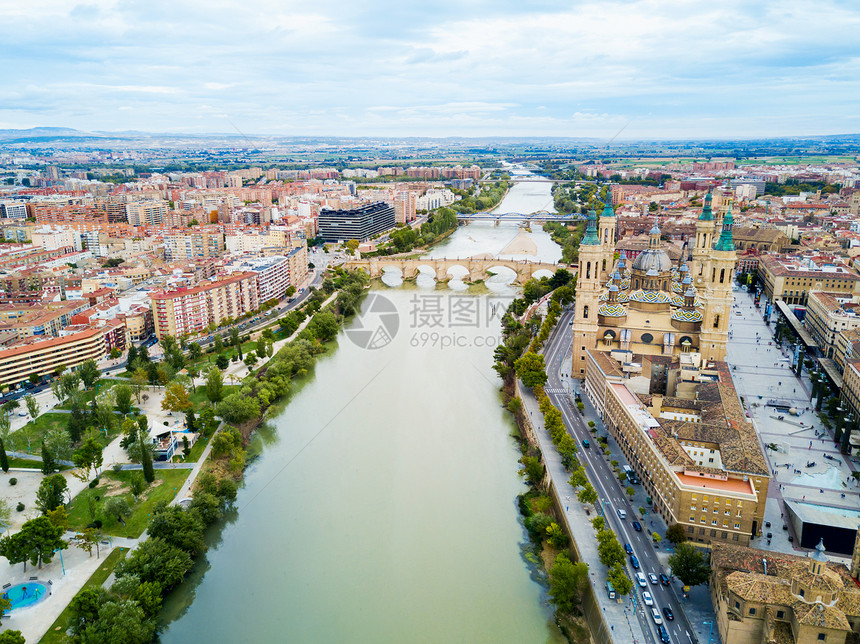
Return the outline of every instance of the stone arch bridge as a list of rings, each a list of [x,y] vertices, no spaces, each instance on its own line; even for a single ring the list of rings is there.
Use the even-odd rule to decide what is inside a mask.
[[[522,260],[470,258],[455,259],[445,258],[432,259],[426,258],[412,258],[389,256],[347,260],[342,266],[347,270],[363,270],[372,278],[380,278],[387,268],[395,268],[401,271],[404,279],[415,278],[423,267],[434,270],[436,281],[446,281],[452,279],[451,268],[462,267],[468,272],[468,281],[473,282],[485,279],[493,274],[492,269],[499,267],[510,268],[516,275],[514,281],[519,284],[523,284],[537,272],[543,270],[553,273],[560,268],[566,268],[571,271],[576,270],[563,264]]]

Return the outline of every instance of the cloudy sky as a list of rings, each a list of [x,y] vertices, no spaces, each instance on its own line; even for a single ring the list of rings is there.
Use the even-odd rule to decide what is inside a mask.
[[[669,138],[746,137],[860,132],[860,5],[854,0],[779,1],[731,0],[636,0],[619,2],[563,0],[441,0],[422,3],[405,0],[94,0],[75,5],[71,0],[0,1],[0,128],[63,126],[87,130],[139,130],[169,132],[233,132],[297,135],[474,135],[611,137],[624,128],[621,138]]]

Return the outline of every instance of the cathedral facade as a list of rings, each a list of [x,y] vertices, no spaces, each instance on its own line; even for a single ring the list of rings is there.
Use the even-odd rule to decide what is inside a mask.
[[[586,232],[580,244],[573,335],[572,377],[585,378],[586,351],[622,349],[639,354],[674,355],[685,352],[699,352],[704,360],[725,360],[729,317],[731,310],[733,273],[737,259],[732,234],[733,218],[730,204],[718,222],[714,215],[709,193],[697,222],[694,246],[690,249],[686,244],[679,260],[673,263],[660,242],[661,231],[657,225],[650,231],[648,248],[630,262],[623,253],[616,259],[616,219],[611,205],[607,203],[598,222],[595,211],[590,211]]]

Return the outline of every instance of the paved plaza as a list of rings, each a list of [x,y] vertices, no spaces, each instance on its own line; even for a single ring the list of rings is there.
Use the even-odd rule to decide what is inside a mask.
[[[737,289],[731,315],[727,360],[731,367],[735,386],[757,431],[773,475],[764,519],[772,526],[763,528],[764,537],[753,540],[754,547],[796,554],[798,541],[788,542],[789,535],[793,536],[791,526],[783,520],[785,499],[851,510],[860,510],[860,490],[850,473],[856,468],[850,458],[841,454],[830,433],[823,427],[814,411],[814,402],[810,400],[811,384],[805,369],[802,378],[798,378],[791,369],[791,354],[789,348],[777,346],[772,334],[774,323],[768,327],[763,320],[764,302],[756,309],[751,294]],[[786,401],[798,411],[798,416],[780,412],[766,404],[771,398]],[[765,535],[771,531],[774,537],[769,545]]]

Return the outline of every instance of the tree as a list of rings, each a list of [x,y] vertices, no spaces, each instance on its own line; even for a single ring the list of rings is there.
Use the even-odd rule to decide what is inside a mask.
[[[174,546],[179,548],[193,556],[202,552],[206,549],[204,537],[205,527],[198,513],[187,511],[177,505],[169,505],[162,503],[154,509],[152,518],[147,528],[150,537],[157,537]]]
[[[337,320],[333,313],[326,311],[322,311],[314,315],[307,327],[314,338],[324,342],[332,340],[336,337],[339,328]]]
[[[605,519],[601,516],[597,516],[590,521],[595,531],[599,532],[605,529]]]
[[[216,335],[214,339],[213,348],[214,353],[220,354],[224,351],[224,346],[223,341],[220,335]]]
[[[161,405],[162,410],[169,410],[175,412],[183,412],[193,408],[187,389],[181,383],[172,383],[166,389]]]
[[[668,562],[673,575],[679,579],[687,586],[693,586],[708,582],[710,574],[710,567],[703,554],[693,546],[687,543],[680,543],[675,547],[675,551],[670,556]]]
[[[138,498],[147,487],[147,483],[142,472],[136,471],[131,474],[129,484],[130,490],[135,498],[135,502],[137,504]]]
[[[97,559],[100,555],[99,548],[99,544],[104,535],[93,528],[86,528],[83,532],[79,534],[76,545],[86,552],[91,558],[93,548],[95,548],[97,552]]]
[[[539,458],[540,457],[524,455],[520,460],[523,466],[523,467],[519,472],[520,475],[525,477],[528,484],[534,487],[540,484],[544,475],[544,467]]]
[[[5,499],[0,498],[0,534],[6,531],[11,524],[11,508],[8,503]]]
[[[0,437],[0,469],[5,473],[7,473],[9,469],[8,457],[6,452],[4,443],[2,437]]]
[[[40,410],[40,406],[34,395],[26,395],[24,399],[29,414],[31,418],[35,420],[39,416]]]
[[[189,356],[191,360],[196,361],[201,357],[202,353],[202,349],[198,343],[192,342],[189,346],[189,351],[188,349]]]
[[[244,361],[245,365],[250,369],[255,365],[258,360],[257,354],[253,350],[245,356]]]
[[[0,408],[4,412],[8,414],[12,412],[20,407],[20,402],[16,399],[10,399],[2,404]]]
[[[78,443],[87,427],[87,420],[86,415],[78,402],[76,400],[72,405],[71,413],[67,422],[67,431],[72,443]]]
[[[571,475],[569,482],[572,487],[577,488],[584,487],[588,482],[585,472],[584,467],[580,466]]]
[[[112,496],[105,501],[103,508],[106,515],[125,525],[124,517],[130,515],[130,508],[128,503],[123,496]]]
[[[129,345],[126,361],[127,367],[130,369],[133,362],[138,361],[138,349],[133,343]]]
[[[73,473],[80,481],[88,481],[93,470],[97,472],[102,465],[103,461],[103,447],[101,443],[93,437],[89,437],[83,443],[73,454],[72,460],[79,471]]]
[[[181,581],[187,571],[191,568],[192,560],[189,554],[157,537],[152,537],[142,542],[127,558],[117,566],[116,575],[118,579],[128,575],[137,575],[142,582],[146,581],[160,583],[166,592]]]
[[[150,617],[154,616],[160,609],[162,601],[162,594],[163,590],[160,584],[153,582],[141,582],[139,578],[135,575],[127,575],[116,581],[111,587],[111,592],[116,595],[124,599],[130,599],[136,601],[141,607],[146,615]]]
[[[686,535],[683,526],[677,523],[670,525],[666,532],[666,539],[676,545],[685,541],[686,541]]]
[[[79,390],[81,380],[78,374],[74,372],[68,372],[60,375],[60,385],[63,396],[63,400],[67,399]]]
[[[77,372],[86,390],[90,390],[98,380],[101,374],[95,361],[90,359],[81,364]]]
[[[229,365],[229,359],[226,354],[221,353],[217,357],[215,363],[218,369],[222,370],[226,369]]]
[[[619,562],[612,567],[607,574],[608,580],[612,585],[618,595],[622,596],[630,594],[633,588],[633,582],[627,575],[624,569],[623,564]]]
[[[131,400],[132,402],[133,390],[129,385],[120,384],[112,388],[114,398],[114,402],[118,411],[119,411],[123,414],[129,414],[132,410]]]
[[[223,398],[223,375],[219,369],[213,367],[208,371],[206,378],[206,391],[207,399],[213,403],[219,403]]]
[[[121,357],[122,353],[117,347],[112,347],[110,351],[109,356],[111,359],[115,360]]]
[[[594,504],[598,499],[597,494],[593,487],[590,483],[586,483],[586,485],[582,489],[577,492],[577,497],[580,502],[584,504]]]
[[[68,491],[68,486],[65,478],[60,474],[54,474],[43,479],[37,492],[36,499],[36,506],[44,515],[64,504],[65,496]]]
[[[547,540],[553,547],[561,549],[569,543],[569,537],[557,523],[553,522],[546,528]]]
[[[613,533],[608,530],[602,530],[598,535],[598,552],[601,563],[610,568],[618,562],[623,562],[625,557],[624,550]],[[612,537],[600,542],[600,536],[607,534]]]
[[[59,469],[51,451],[50,451],[44,439],[41,444],[41,449],[42,463],[41,470],[43,474],[47,475],[51,474]]]
[[[104,603],[106,594],[104,589],[100,587],[87,587],[78,592],[69,604],[70,617],[68,625],[73,634],[77,635],[89,626],[97,621],[100,606]]]
[[[144,363],[147,363],[151,361],[148,350],[147,346],[141,346],[138,350],[137,355],[137,359]]]
[[[155,474],[153,466],[152,457],[151,443],[148,439],[148,432],[139,429],[138,438],[140,454],[140,462],[142,466],[143,475],[146,482],[151,484],[155,479]]]
[[[131,385],[139,405],[141,394],[149,382],[149,376],[146,368],[140,367],[135,370],[130,379]]]
[[[585,562],[572,563],[566,553],[561,552],[556,558],[549,572],[549,593],[552,603],[556,605],[557,609],[563,613],[571,613],[580,602],[588,581],[588,566]]]
[[[260,416],[260,407],[258,399],[253,397],[244,396],[238,393],[233,393],[222,400],[218,405],[218,415],[228,422],[233,423],[242,423]]]
[[[99,606],[98,618],[81,632],[78,641],[82,644],[145,644],[151,641],[156,631],[156,624],[145,616],[144,611],[136,601],[130,600],[108,601]]]
[[[656,532],[652,532],[652,539],[655,544],[659,544],[662,540],[661,536]]]
[[[546,384],[547,378],[544,359],[542,355],[530,351],[525,353],[522,357],[515,361],[515,370],[517,375],[526,387],[542,386]]]
[[[239,332],[238,328],[234,326],[230,329],[229,333],[230,339],[230,345],[236,347],[240,347]]]
[[[17,630],[4,630],[0,635],[0,644],[25,644],[25,639],[21,632]],[[11,600],[9,603],[11,608]]]
[[[20,531],[10,536],[0,539],[0,556],[4,556],[8,559],[10,564],[28,562],[41,568],[42,563],[51,563],[54,551],[67,548],[67,543],[61,539],[64,529],[52,524],[48,517],[42,516],[26,522]]]

